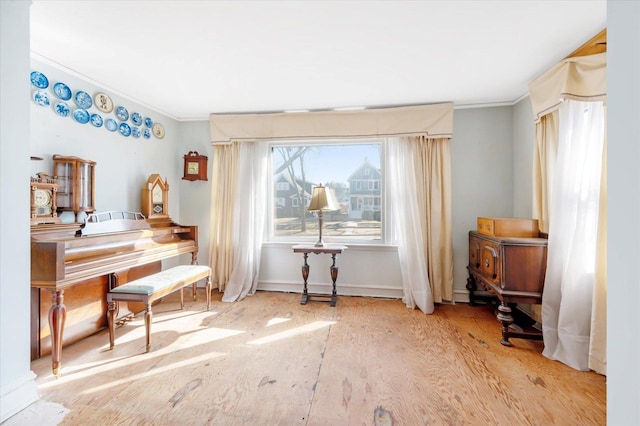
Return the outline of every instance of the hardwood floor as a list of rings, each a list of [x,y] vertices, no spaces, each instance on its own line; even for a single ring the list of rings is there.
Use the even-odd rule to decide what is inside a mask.
[[[212,310],[206,313],[203,289],[197,302],[187,301],[184,311],[179,309],[179,295],[170,295],[154,308],[150,353],[144,353],[144,323],[141,315],[116,330],[116,347],[108,351],[108,334],[105,330],[63,350],[62,377],[51,376],[49,356],[32,362],[42,400],[63,405],[69,410],[60,424],[69,425],[297,425],[487,425],[491,424],[532,425],[593,425],[606,423],[606,378],[592,372],[580,372],[541,356],[542,342],[515,339],[512,349],[500,345],[500,325],[487,307],[471,307],[465,304],[437,306],[433,316],[407,309],[401,301],[339,296],[337,307],[315,302],[300,306],[298,294],[260,292],[235,304],[222,303],[220,293],[214,293]]]

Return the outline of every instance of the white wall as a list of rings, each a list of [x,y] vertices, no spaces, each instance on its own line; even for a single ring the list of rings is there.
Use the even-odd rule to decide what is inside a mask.
[[[0,121],[0,361],[0,421],[3,421],[38,399],[34,376],[30,369],[30,265],[29,226],[30,203],[29,186],[29,79],[29,2],[13,1],[0,1]]]
[[[613,425],[639,424],[640,420],[640,322],[637,312],[640,299],[640,288],[638,277],[638,265],[640,261],[640,136],[640,2],[622,1],[609,1],[607,9],[608,23],[608,66],[607,71],[608,137],[608,197],[607,324],[607,423]]]

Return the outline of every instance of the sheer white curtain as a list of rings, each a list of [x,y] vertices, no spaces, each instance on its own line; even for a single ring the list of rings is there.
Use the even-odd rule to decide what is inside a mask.
[[[225,287],[222,301],[231,302],[242,300],[246,295],[255,293],[259,272],[261,250],[264,236],[267,209],[269,161],[269,147],[267,142],[235,142],[238,146],[236,151],[237,157],[233,170],[232,191],[231,245],[232,266],[228,282]],[[215,209],[221,206],[211,206]]]
[[[548,259],[542,305],[543,334],[545,347],[543,353],[546,357],[560,361],[576,369],[589,370],[589,359],[592,323],[593,296],[598,287],[607,284],[596,281],[601,275],[597,269],[598,257],[605,255],[599,248],[603,246],[600,236],[601,219],[600,214],[602,168],[605,139],[605,110],[602,102],[584,102],[566,99],[559,112],[559,130],[557,160],[550,196]]]

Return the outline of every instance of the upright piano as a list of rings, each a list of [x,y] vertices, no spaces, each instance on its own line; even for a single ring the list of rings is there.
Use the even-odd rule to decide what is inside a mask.
[[[198,251],[197,226],[184,226],[174,223],[170,218],[156,219],[145,219],[140,213],[118,212],[108,212],[89,215],[84,223],[46,225],[42,224],[31,226],[31,356],[32,360],[51,353],[53,375],[60,374],[62,348],[106,327],[106,294],[111,288],[162,270],[162,260],[183,254],[191,254],[191,263],[196,265]],[[141,310],[142,306],[120,306],[119,318]]]

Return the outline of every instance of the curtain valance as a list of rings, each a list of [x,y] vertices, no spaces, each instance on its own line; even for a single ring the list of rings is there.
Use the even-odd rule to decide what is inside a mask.
[[[438,104],[348,111],[326,111],[283,113],[245,114],[210,114],[210,131],[212,144],[228,143],[232,140],[258,140],[369,137],[386,136],[414,136],[425,135],[431,137],[453,137],[453,103]]]
[[[543,116],[559,108],[562,99],[572,99],[582,101],[606,101],[606,53],[592,55],[567,58],[554,66],[541,76],[529,84],[529,93],[536,122]]]

